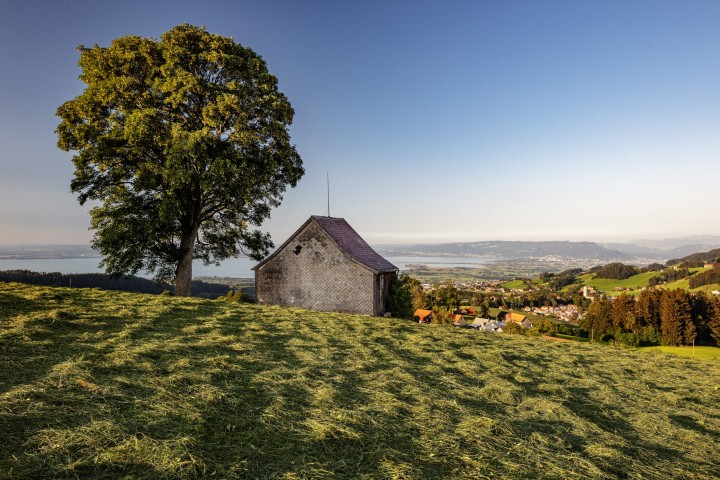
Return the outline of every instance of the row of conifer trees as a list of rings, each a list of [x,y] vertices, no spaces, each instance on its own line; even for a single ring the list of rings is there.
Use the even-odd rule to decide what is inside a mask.
[[[693,293],[680,289],[668,290],[650,289],[642,292],[637,298],[623,294],[612,300],[605,297],[596,298],[589,307],[581,325],[595,339],[612,340],[632,346],[661,344],[666,345],[689,345],[694,343],[715,344],[720,345],[720,300],[714,295],[701,292]]]

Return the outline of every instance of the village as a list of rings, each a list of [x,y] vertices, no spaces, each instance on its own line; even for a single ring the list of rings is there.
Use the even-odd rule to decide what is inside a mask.
[[[495,315],[486,315],[494,318],[487,318],[479,315],[474,307],[460,307],[452,312],[449,316],[453,326],[461,328],[469,328],[502,334],[504,327],[511,323],[525,329],[533,328],[533,323],[526,314],[545,317],[559,324],[565,323],[570,326],[577,326],[579,322],[584,316],[584,312],[579,312],[578,307],[572,304],[566,305],[534,307],[526,307],[522,310],[525,314],[513,311],[498,310]],[[439,310],[417,309],[414,314],[414,319],[420,323],[434,323],[433,320],[448,316]],[[441,321],[435,323],[446,323]]]
[[[254,267],[256,275],[256,303],[290,306],[319,310],[392,317],[403,316],[388,305],[391,285],[398,280],[399,269],[374,251],[350,225],[342,218],[313,215],[272,254]],[[506,300],[508,295],[519,296],[524,290],[502,286],[505,282],[495,280],[469,283],[454,283],[450,279],[444,285],[420,284],[424,306],[415,309],[412,318],[420,324],[439,323],[486,332],[501,333],[509,329],[516,333],[532,329],[535,323],[555,324],[547,330],[557,330],[557,326],[564,325],[569,329],[576,328],[583,314],[578,306],[571,303],[530,306],[516,306]],[[453,307],[441,298],[444,289],[453,289],[456,305],[482,301],[482,305]]]

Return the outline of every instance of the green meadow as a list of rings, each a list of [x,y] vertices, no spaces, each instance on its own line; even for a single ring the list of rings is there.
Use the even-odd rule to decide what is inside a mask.
[[[578,277],[582,282],[585,285],[593,287],[597,290],[610,295],[618,295],[623,292],[614,291],[615,287],[635,290],[648,286],[649,279],[653,277],[659,276],[661,272],[647,272],[632,276],[623,280],[593,278],[593,274],[586,274]]]
[[[516,279],[508,282],[506,282],[500,285],[501,287],[509,289],[519,289],[523,290],[527,289],[527,281],[523,280]]]
[[[393,319],[316,312],[215,301],[78,289],[49,288],[0,283],[0,479],[66,478],[127,479],[253,478],[268,479],[424,478],[435,479],[555,478],[559,479],[670,478],[716,479],[720,446],[720,369],[717,363],[664,354],[574,342],[485,333]]]
[[[590,286],[600,292],[610,296],[615,296],[619,295],[623,292],[615,290],[616,287],[630,290],[624,292],[633,295],[638,295],[641,289],[648,286],[648,281],[654,277],[660,276],[662,272],[647,272],[635,275],[623,280],[593,278],[594,274],[587,274],[579,276],[578,279],[580,284]],[[694,289],[690,289],[688,277],[676,281],[670,282],[659,287],[660,288],[672,290],[679,289],[694,291],[712,292],[714,290],[720,290],[720,284],[714,284],[704,285]],[[708,268],[703,267],[699,268],[690,268],[689,270],[694,273],[706,271]],[[572,286],[577,288],[577,285]]]
[[[689,357],[701,360],[706,360],[720,362],[720,348],[709,346],[653,346],[651,347],[642,347],[641,350],[652,351],[650,352],[656,351]]]

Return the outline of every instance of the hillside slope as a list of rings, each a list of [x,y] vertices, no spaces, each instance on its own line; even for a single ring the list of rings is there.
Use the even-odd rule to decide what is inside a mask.
[[[75,290],[0,283],[0,471],[0,478],[198,478],[202,477],[305,478],[716,478],[720,444],[720,369],[713,363],[586,344],[562,343],[536,338],[488,334],[395,320],[93,290]]]

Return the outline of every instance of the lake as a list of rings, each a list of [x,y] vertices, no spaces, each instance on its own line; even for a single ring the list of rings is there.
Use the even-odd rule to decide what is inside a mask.
[[[29,270],[37,272],[58,272],[63,274],[86,273],[104,273],[99,266],[100,258],[92,257],[82,257],[84,258],[0,260],[0,270]],[[221,262],[219,266],[206,266],[199,262],[193,262],[193,277],[220,277],[253,278],[255,273],[250,269],[259,262],[244,257],[243,258],[231,259]],[[441,268],[460,267],[478,268],[485,264],[492,259],[476,257],[414,257],[410,256],[396,257],[387,257],[387,259],[401,270],[407,269],[407,264],[422,264],[431,267]],[[150,277],[150,275],[137,274],[142,277]]]

